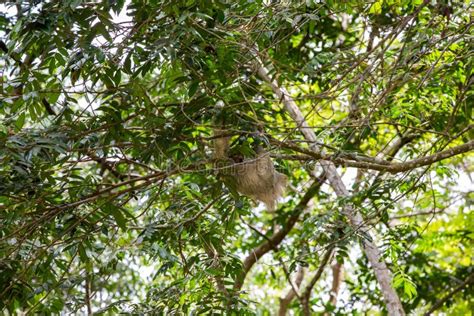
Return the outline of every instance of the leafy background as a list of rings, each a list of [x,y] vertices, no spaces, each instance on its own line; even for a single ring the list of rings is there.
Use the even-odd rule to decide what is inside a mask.
[[[285,308],[299,315],[304,305],[291,291],[300,276],[302,291],[307,288],[313,313],[345,314],[386,314],[384,302],[373,272],[359,245],[367,235],[351,226],[341,212],[346,204],[360,211],[394,277],[392,285],[398,291],[406,312],[421,314],[432,308],[450,315],[467,315],[473,308],[473,281],[472,152],[395,173],[338,165],[351,194],[349,198],[338,198],[319,175],[322,167],[308,153],[308,144],[268,85],[256,74],[255,51],[278,83],[287,88],[331,160],[351,161],[375,157],[400,163],[472,142],[473,69],[472,4],[468,1],[435,0],[331,1],[99,1],[11,1],[1,5],[0,22],[0,307],[4,313],[109,313],[124,312],[162,314],[225,313],[269,315]],[[212,139],[217,117],[232,137],[232,151],[252,157],[254,143],[265,144],[279,171],[289,176],[289,189],[274,215],[232,191],[213,164]],[[265,250],[266,254],[245,272],[245,259],[281,230],[285,237]],[[341,271],[341,291],[334,291],[333,282]],[[317,282],[311,287],[306,287],[314,276]],[[327,249],[334,251],[325,259]]]

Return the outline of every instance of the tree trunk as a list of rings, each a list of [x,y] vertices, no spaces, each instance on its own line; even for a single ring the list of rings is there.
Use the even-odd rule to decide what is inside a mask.
[[[368,230],[364,225],[362,215],[351,205],[346,205],[343,210],[345,216],[347,216],[351,224],[354,229],[363,231],[369,238],[362,240],[362,247],[372,267],[384,298],[389,315],[397,316],[405,314],[403,307],[397,293],[391,286],[392,280],[392,276],[390,271],[383,260],[381,255],[377,247],[371,240]],[[273,92],[276,96],[283,104],[285,108],[296,123],[299,129],[304,136],[306,140],[310,142],[310,149],[315,152],[322,152],[317,143],[317,137],[313,130],[308,124],[299,108],[286,90],[278,85],[277,81],[270,78],[267,70],[257,56],[259,64],[258,71],[259,76],[267,83],[271,86]],[[339,197],[349,197],[349,193],[337,171],[333,163],[328,161],[319,161],[326,174],[330,185]]]

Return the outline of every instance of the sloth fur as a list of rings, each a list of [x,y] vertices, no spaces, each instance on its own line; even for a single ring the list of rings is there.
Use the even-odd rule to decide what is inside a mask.
[[[215,158],[218,160],[225,160],[232,164],[225,168],[225,174],[232,177],[236,186],[236,190],[241,194],[254,200],[263,202],[266,206],[267,210],[271,212],[275,210],[277,200],[283,195],[287,182],[287,176],[281,173],[276,170],[269,154],[262,149],[257,150],[257,155],[255,158],[233,159],[229,156],[230,137],[224,136],[216,138],[214,142],[215,152]],[[215,130],[215,136],[223,135],[222,130]]]

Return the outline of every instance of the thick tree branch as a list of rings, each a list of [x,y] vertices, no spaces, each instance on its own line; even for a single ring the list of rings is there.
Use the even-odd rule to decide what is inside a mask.
[[[85,301],[87,309],[87,315],[93,315],[92,309],[91,298],[91,278],[89,273],[87,271],[85,281]]]
[[[297,273],[294,284],[295,284],[296,288],[291,288],[284,297],[280,298],[280,302],[278,314],[280,316],[285,316],[288,309],[288,306],[291,302],[296,296],[298,294],[294,291],[296,290],[297,291],[301,284],[304,277],[305,272],[305,268],[300,266],[297,272]]]
[[[237,293],[242,287],[246,276],[254,264],[264,255],[279,245],[294,226],[302,213],[311,199],[319,190],[325,178],[324,174],[315,180],[315,181],[305,194],[299,203],[291,213],[288,218],[284,226],[265,241],[253,250],[250,253],[243,261],[242,271],[237,278],[234,285],[234,289]]]
[[[337,299],[340,288],[344,274],[344,265],[341,263],[337,262],[332,266],[332,270],[333,276],[332,285],[330,295],[330,303],[334,306],[336,305],[337,301]]]
[[[327,154],[319,151],[315,152],[311,150],[303,149],[296,145],[290,144],[286,142],[280,142],[272,140],[273,143],[277,143],[278,145],[298,152],[303,153],[308,156],[285,156],[286,159],[305,160],[310,160],[312,159],[329,161],[337,166],[341,166],[389,172],[393,174],[404,172],[432,164],[445,159],[474,150],[474,140],[458,146],[456,146],[429,156],[418,158],[405,162],[396,163],[372,157],[363,156],[347,153],[341,153],[336,156],[331,154]],[[399,146],[403,146],[401,142]]]
[[[389,143],[376,157],[381,159],[385,158],[388,161],[392,161],[398,152],[406,145],[418,137],[418,134],[415,134],[407,132]],[[344,276],[344,263],[336,262],[332,267],[332,285],[331,289],[329,302],[332,306],[336,306],[341,284]],[[360,192],[361,188],[360,186],[362,178],[366,177],[367,173],[362,169],[358,169],[356,180],[356,188],[355,193]],[[381,171],[377,174],[371,174],[377,177],[379,177],[385,172]],[[324,315],[327,316],[328,315],[327,311]]]
[[[392,276],[390,271],[383,260],[382,256],[376,245],[369,238],[362,240],[362,246],[375,274],[385,301],[389,315],[405,315],[402,305],[397,293],[392,287]],[[295,122],[307,141],[311,143],[310,148],[312,152],[324,154],[318,144],[316,135],[306,121],[301,111],[287,91],[279,86],[277,81],[270,78],[268,72],[257,56],[258,64],[258,74],[265,82],[271,86],[273,92],[282,103],[287,111]],[[320,163],[326,173],[327,178],[331,186],[337,195],[341,197],[349,197],[349,193],[337,171],[335,166],[332,162],[320,159]],[[348,217],[352,226],[356,229],[361,229],[366,235],[370,236],[368,229],[365,227],[362,215],[351,205],[347,204],[343,210],[344,215]]]
[[[419,134],[412,133],[408,132],[404,133],[406,134],[401,135],[398,137],[392,142],[387,145],[377,156],[377,158],[386,158],[384,159],[388,162],[392,162],[396,155],[403,147],[411,142],[418,137],[419,137]]]
[[[474,283],[474,273],[473,273],[467,277],[467,279],[455,288],[445,296],[433,304],[433,306],[424,314],[425,316],[430,315],[436,310],[443,306],[446,301],[447,301],[464,288],[472,283]]]

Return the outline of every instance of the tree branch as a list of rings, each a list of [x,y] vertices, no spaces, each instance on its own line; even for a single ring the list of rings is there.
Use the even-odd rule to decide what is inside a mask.
[[[341,153],[337,156],[330,154],[323,153],[323,152],[304,149],[298,146],[283,142],[272,140],[273,143],[277,143],[280,146],[305,154],[307,156],[285,156],[286,159],[305,160],[311,160],[311,158],[317,160],[323,160],[332,162],[335,166],[341,166],[358,168],[389,172],[393,174],[404,172],[421,167],[426,166],[445,159],[474,150],[474,140],[425,157],[421,157],[405,162],[396,163],[380,159],[373,157],[361,156],[349,153]]]
[[[474,282],[474,273],[472,273],[472,274],[468,276],[466,280],[455,288],[445,296],[433,304],[431,308],[424,314],[425,316],[430,315],[436,310],[443,306],[446,301],[453,297],[456,293],[460,291],[465,287],[469,285]]]
[[[335,246],[332,246],[328,249],[327,249],[321,260],[320,264],[315,274],[310,281],[303,292],[301,296],[301,300],[303,309],[303,315],[307,316],[311,315],[311,310],[309,304],[312,289],[316,283],[320,278],[327,264],[333,253],[334,247]]]
[[[320,175],[307,191],[299,203],[291,213],[288,218],[284,226],[265,241],[258,246],[253,250],[250,253],[243,261],[242,271],[237,278],[234,287],[234,291],[240,291],[243,285],[246,276],[252,267],[262,256],[278,246],[295,225],[299,217],[311,199],[319,190],[325,178],[324,174]]]
[[[93,315],[91,301],[91,282],[90,275],[87,271],[85,281],[85,301],[87,309],[87,315]]]
[[[379,250],[370,237],[365,239],[361,240],[363,249],[372,267],[378,282],[390,315],[405,315],[402,305],[397,293],[392,287],[392,276],[390,271],[386,265]],[[304,136],[306,140],[310,142],[310,147],[311,151],[317,154],[324,154],[318,144],[316,135],[306,121],[301,111],[287,91],[279,86],[277,81],[270,78],[268,72],[263,65],[258,56],[258,52],[255,52],[256,58],[258,62],[258,74],[265,82],[271,86],[273,92],[283,104],[285,108],[297,125],[300,131]],[[349,197],[349,193],[336,169],[335,165],[331,162],[326,160],[320,160],[320,163],[326,173],[329,183],[337,195],[341,197]],[[370,236],[368,229],[364,224],[363,216],[351,205],[348,204],[343,207],[343,214],[348,217],[352,226],[357,229],[361,229],[366,235]]]
[[[280,302],[278,315],[281,316],[285,316],[288,309],[288,306],[291,302],[296,296],[296,292],[300,286],[304,277],[305,272],[304,268],[300,266],[297,272],[297,273],[294,284],[295,284],[296,288],[291,288],[284,297],[280,298]]]
[[[344,266],[342,263],[336,262],[332,267],[333,276],[331,292],[330,293],[330,303],[334,306],[336,306],[337,300],[338,295],[342,281],[344,273]]]
[[[207,254],[212,261],[211,266],[212,267],[214,268],[221,267],[220,260],[220,255],[215,248],[210,246],[211,245],[204,245],[204,249]],[[225,296],[227,301],[225,305],[229,307],[231,303],[231,298],[229,293],[221,277],[221,276],[216,275],[214,277],[216,284],[217,289]]]

